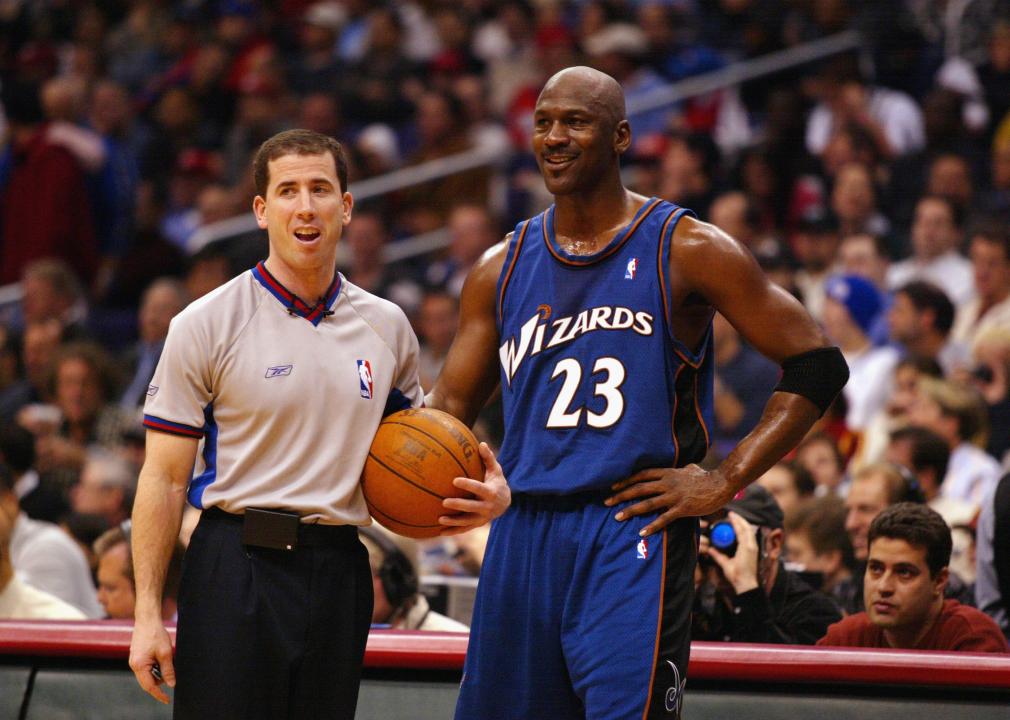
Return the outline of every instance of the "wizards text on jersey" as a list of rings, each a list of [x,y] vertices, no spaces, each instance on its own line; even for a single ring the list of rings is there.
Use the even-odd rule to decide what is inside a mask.
[[[712,417],[712,366],[710,329],[697,347],[688,348],[671,333],[669,259],[671,238],[684,209],[654,198],[600,251],[592,255],[569,255],[553,236],[553,208],[517,226],[508,249],[498,287],[497,303],[502,394],[506,433],[499,459],[515,492],[566,493],[601,490],[643,468],[679,466],[700,460],[707,448]],[[624,280],[633,260],[635,282]]]

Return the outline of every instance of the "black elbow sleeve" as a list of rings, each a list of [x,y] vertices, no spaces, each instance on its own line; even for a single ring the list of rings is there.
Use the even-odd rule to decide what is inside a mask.
[[[801,395],[816,404],[822,416],[848,381],[849,374],[848,366],[838,347],[830,347],[811,350],[785,359],[782,363],[782,376],[775,390]]]

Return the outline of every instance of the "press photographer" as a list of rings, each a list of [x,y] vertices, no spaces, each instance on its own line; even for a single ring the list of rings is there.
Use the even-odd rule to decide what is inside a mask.
[[[797,574],[785,569],[781,561],[783,542],[783,513],[769,493],[760,485],[750,485],[741,497],[726,504],[726,514],[701,520],[698,565],[695,574],[696,593],[693,614],[692,639],[787,644],[814,644],[825,632],[829,625],[841,619],[841,612],[831,599],[807,585]]]

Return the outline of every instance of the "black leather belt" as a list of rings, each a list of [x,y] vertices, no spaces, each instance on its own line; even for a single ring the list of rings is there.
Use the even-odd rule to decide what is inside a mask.
[[[295,529],[296,542],[284,543],[284,529],[280,527],[271,527],[271,523],[276,522],[282,524],[286,522],[282,517],[275,521],[265,517],[266,526],[262,528],[267,534],[263,536],[266,541],[258,540],[254,537],[252,543],[244,540],[245,544],[284,550],[294,550],[298,547],[328,545],[337,546],[358,543],[357,527],[352,525],[331,525],[319,523],[308,523],[299,521]],[[246,528],[246,515],[229,513],[217,507],[212,507],[203,511],[202,519],[212,522],[225,522]],[[272,538],[279,538],[276,542]],[[292,547],[286,547],[288,543]]]

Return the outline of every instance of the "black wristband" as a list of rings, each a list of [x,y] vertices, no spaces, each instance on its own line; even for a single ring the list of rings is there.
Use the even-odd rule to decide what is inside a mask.
[[[847,382],[849,375],[848,367],[840,350],[836,347],[814,349],[785,359],[782,363],[782,376],[775,390],[801,395],[815,404],[823,415]]]

